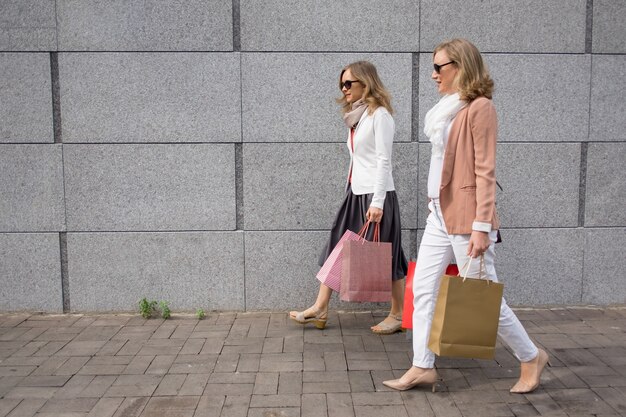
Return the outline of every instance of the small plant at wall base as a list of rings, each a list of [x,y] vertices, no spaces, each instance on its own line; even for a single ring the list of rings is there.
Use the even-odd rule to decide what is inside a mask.
[[[171,311],[168,304],[170,304],[169,303],[165,301],[161,301],[159,304],[161,312],[161,315],[163,319],[167,319],[171,317]]]
[[[155,301],[148,301],[145,297],[139,301],[139,309],[142,316],[146,319],[147,319],[151,318],[154,313],[156,312],[157,302]]]
[[[205,318],[205,313],[203,309],[202,308],[198,308],[196,311],[196,315],[199,320],[201,320]]]

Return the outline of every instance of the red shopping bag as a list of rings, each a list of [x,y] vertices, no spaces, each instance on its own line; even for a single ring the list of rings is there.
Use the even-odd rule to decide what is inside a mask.
[[[366,229],[367,223],[365,224],[359,233],[355,233],[347,229],[331,252],[324,264],[318,272],[316,277],[320,282],[329,287],[336,292],[340,292],[341,282],[341,275],[343,254],[342,251],[345,241],[356,241],[360,239],[359,234]]]
[[[414,309],[413,302],[413,282],[415,270],[415,261],[411,260],[409,263],[406,279],[403,310],[402,321],[402,327],[405,329],[412,329],[412,317]],[[459,271],[456,264],[449,264],[445,272],[445,275],[458,275]]]
[[[411,260],[408,265],[408,269],[405,284],[404,302],[402,320],[402,327],[405,329],[412,329],[412,316],[414,308],[413,307],[413,293],[412,286],[416,263],[415,260]]]

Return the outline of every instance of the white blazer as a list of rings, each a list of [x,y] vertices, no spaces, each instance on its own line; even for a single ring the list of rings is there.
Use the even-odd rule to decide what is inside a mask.
[[[352,182],[352,192],[356,195],[368,194],[373,193],[373,198],[370,206],[382,209],[387,191],[395,190],[392,174],[392,149],[395,130],[395,122],[385,107],[378,107],[371,116],[366,109],[358,124],[354,136],[354,153],[350,146],[350,129],[348,129],[348,138],[347,145],[351,156]]]

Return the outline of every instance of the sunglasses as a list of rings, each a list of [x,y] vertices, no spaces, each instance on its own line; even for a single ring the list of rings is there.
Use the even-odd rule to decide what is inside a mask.
[[[437,74],[439,74],[442,68],[447,65],[455,63],[454,61],[451,61],[444,64],[439,65],[437,64],[433,64],[434,70]]]
[[[341,83],[340,84],[340,89],[343,89],[344,87],[348,90],[350,90],[352,86],[353,83],[361,82],[358,80],[346,80],[345,82]]]

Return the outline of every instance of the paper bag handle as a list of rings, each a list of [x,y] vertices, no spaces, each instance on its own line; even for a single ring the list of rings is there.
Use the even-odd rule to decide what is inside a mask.
[[[368,220],[363,226],[358,233],[358,235],[365,243],[366,239],[367,232],[371,223],[372,222]],[[375,226],[373,238],[372,242],[375,242],[380,243],[380,224],[375,222]]]
[[[483,269],[485,272],[485,279],[489,284],[490,280],[487,278],[486,269],[484,263],[484,254],[480,256],[480,263],[479,274],[478,279],[483,279],[482,275]],[[475,258],[469,257],[464,266],[459,270],[462,271],[464,267],[465,269],[465,273],[463,274],[459,273],[463,278],[464,283],[467,278],[467,274],[468,274],[471,263],[471,261]]]

